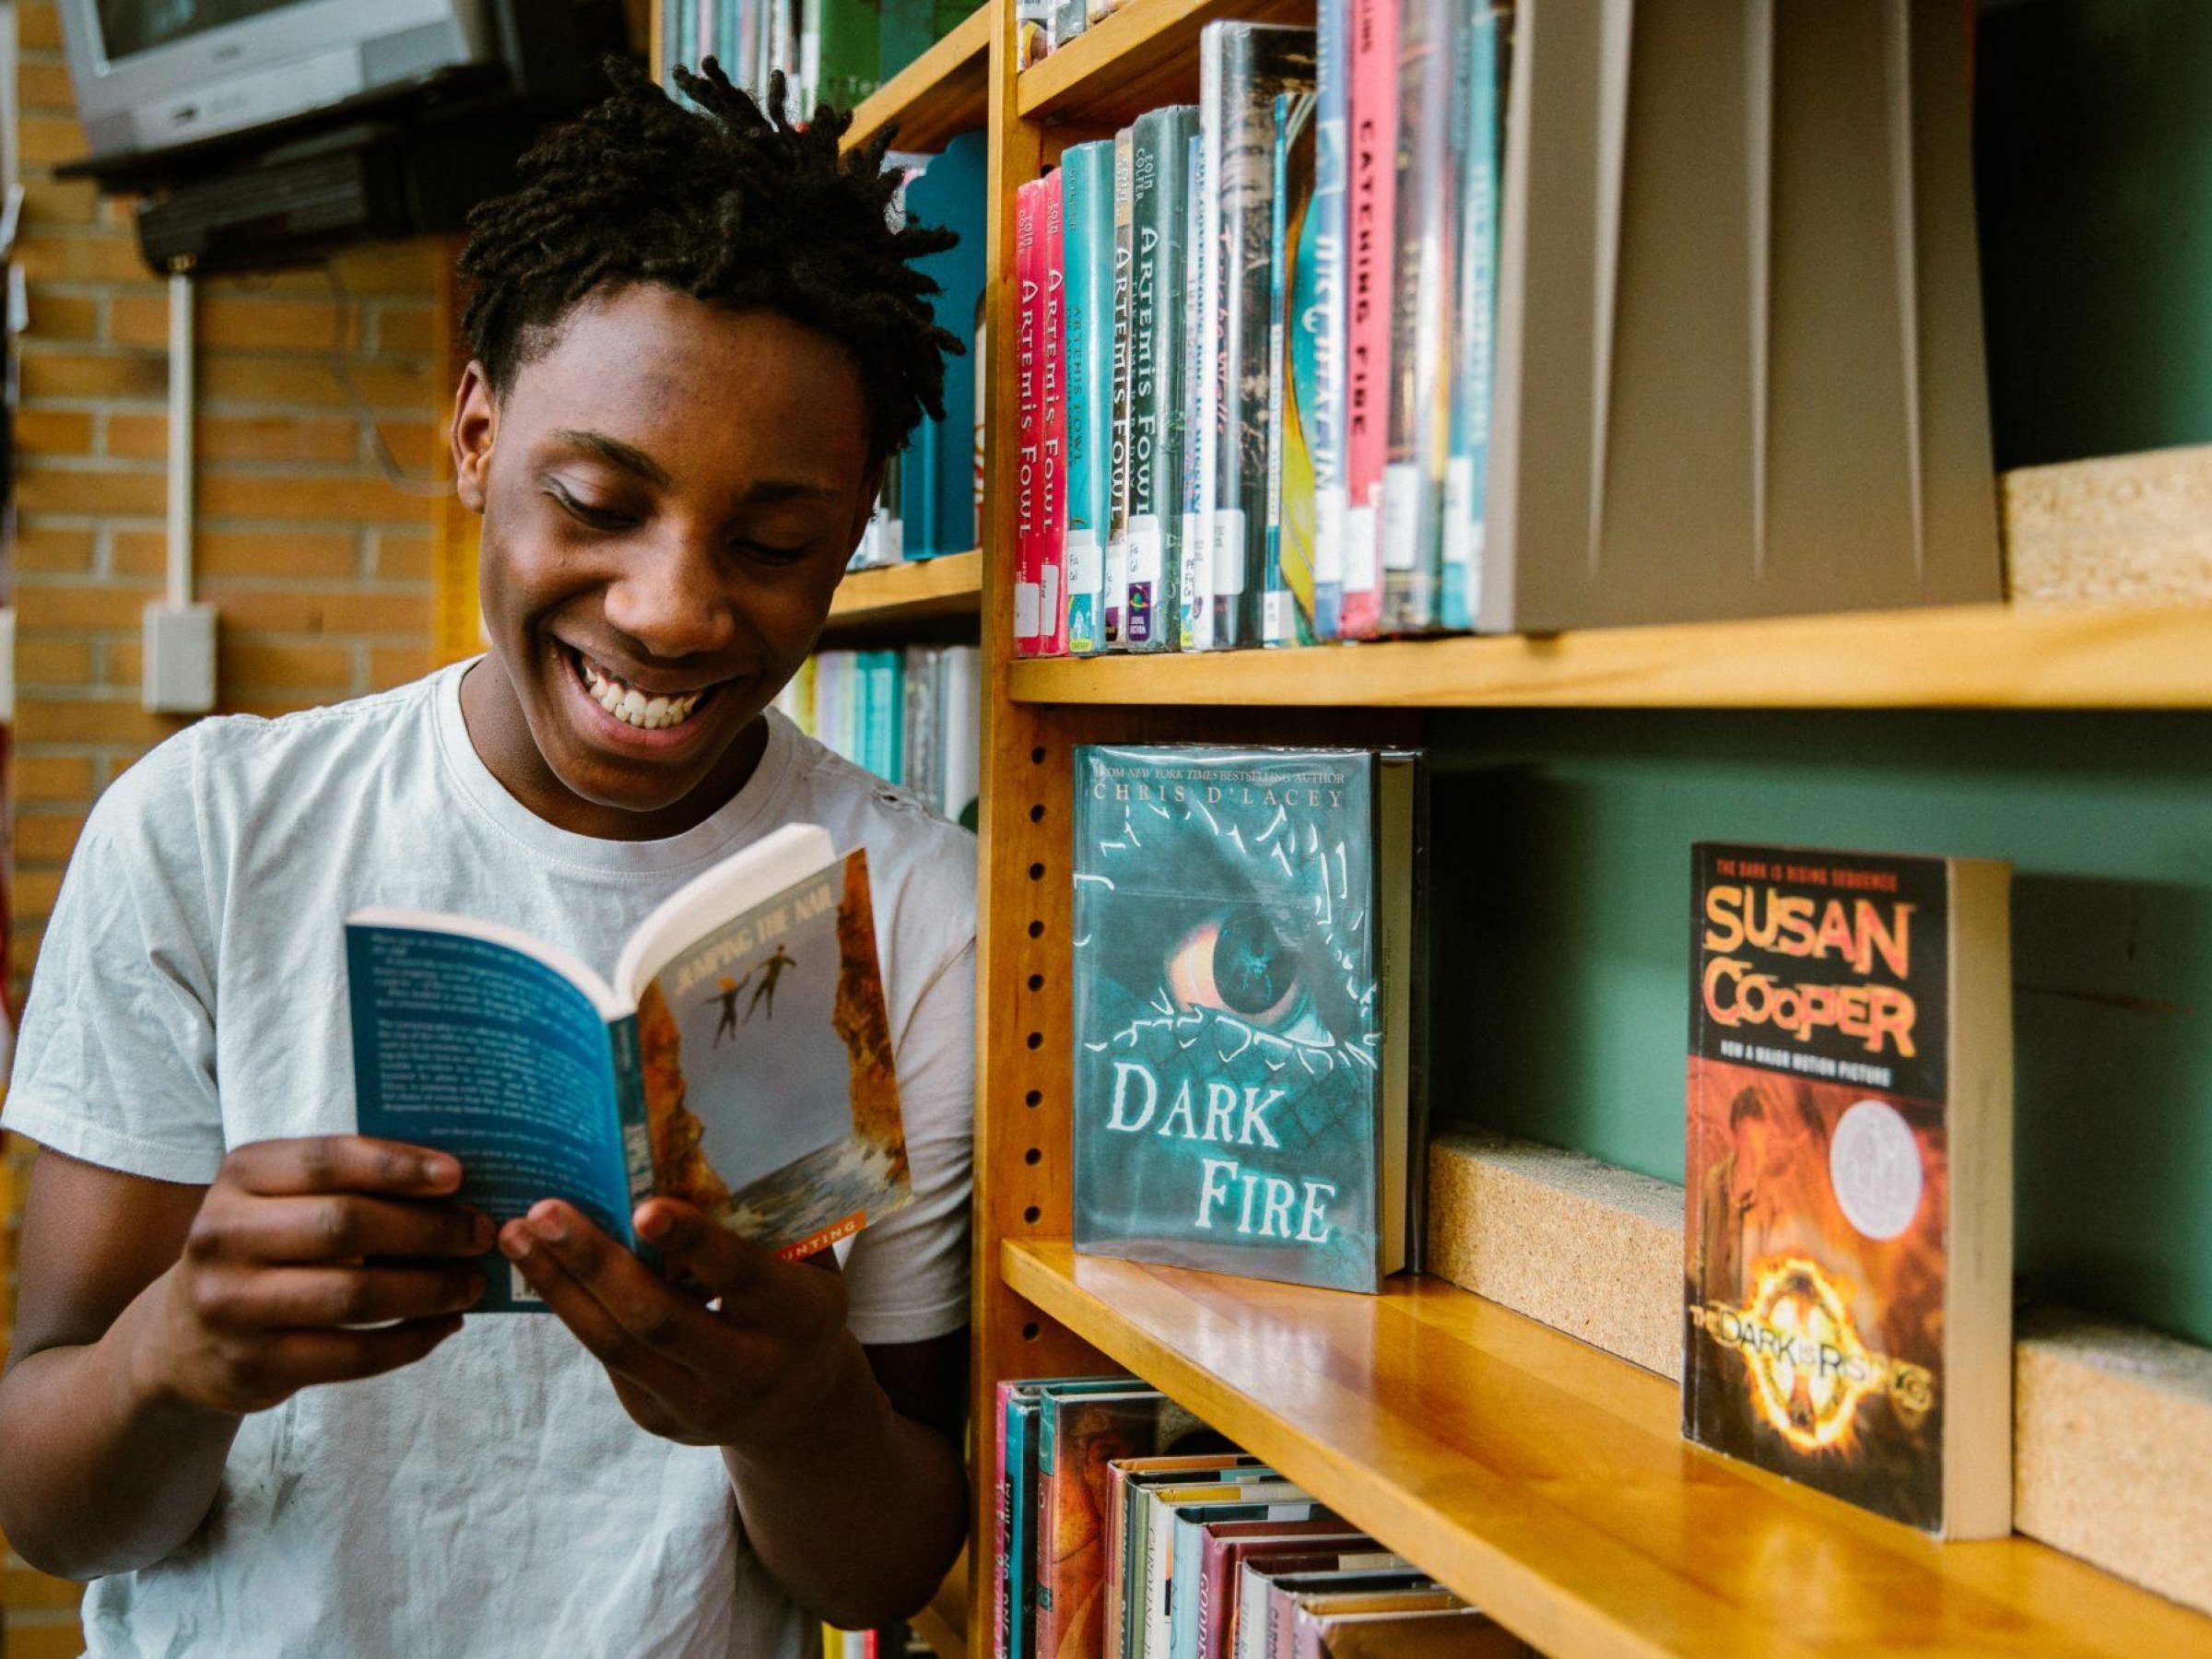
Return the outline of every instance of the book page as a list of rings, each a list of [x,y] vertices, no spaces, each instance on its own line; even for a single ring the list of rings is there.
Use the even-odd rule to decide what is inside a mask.
[[[495,941],[437,929],[356,921],[347,926],[359,1130],[365,1135],[433,1147],[458,1158],[465,1172],[459,1196],[503,1223],[548,1195],[566,1199],[614,1238],[630,1243],[628,1194],[607,1028],[592,997],[547,964]],[[484,1259],[488,1288],[478,1312],[535,1300],[495,1250]]]
[[[740,1234],[791,1255],[812,1253],[907,1202],[908,1171],[888,1026],[877,967],[865,853],[857,853],[716,927],[669,959],[639,996],[639,1032],[657,1192],[692,1202]]]

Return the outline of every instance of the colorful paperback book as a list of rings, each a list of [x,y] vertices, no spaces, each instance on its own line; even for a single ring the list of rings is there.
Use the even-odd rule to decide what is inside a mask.
[[[1456,275],[1451,347],[1450,427],[1443,500],[1441,619],[1446,629],[1472,629],[1478,596],[1486,537],[1490,423],[1495,378],[1495,340],[1500,189],[1504,176],[1503,138],[1512,13],[1510,6],[1482,0],[1457,31],[1460,89],[1455,97],[1458,202]]]
[[[347,917],[347,949],[359,1132],[448,1151],[464,1166],[461,1197],[503,1224],[548,1196],[566,1199],[617,1241],[636,1250],[632,1209],[652,1194],[685,1199],[738,1234],[794,1259],[812,1254],[902,1206],[910,1197],[908,1166],[864,852],[835,855],[827,830],[790,824],[693,879],[650,913],[624,945],[611,977],[514,929],[460,916],[375,908]],[[475,1312],[543,1308],[527,1284],[494,1249],[483,1258],[488,1288]]]
[[[1075,1053],[1074,1239],[1077,1251],[1371,1292],[1408,1259],[1417,1225],[1423,1008],[1413,989],[1422,949],[1418,867],[1421,807],[1418,756],[1406,751],[1237,749],[1166,746],[1078,748],[1076,764],[1074,1012]]]
[[[1112,520],[1115,356],[1113,223],[1113,144],[1108,139],[1071,147],[1063,156],[1065,288],[1064,338],[1066,357],[1068,648],[1072,654],[1090,654],[1105,647],[1104,548]]]
[[[1356,1605],[1365,1607],[1378,1606],[1377,1598],[1415,1597],[1420,1606],[1464,1606],[1418,1569],[1383,1569],[1277,1575],[1269,1579],[1266,1620],[1268,1659],[1295,1659],[1299,1609],[1317,1598],[1325,1598],[1344,1611],[1355,1610],[1352,1598],[1364,1598]]]
[[[1202,312],[1215,322],[1209,368],[1214,472],[1211,580],[1214,644],[1232,648],[1261,644],[1266,581],[1271,442],[1268,423],[1280,361],[1272,333],[1276,100],[1283,91],[1311,91],[1313,84],[1313,31],[1306,28],[1218,21],[1201,30],[1201,130],[1208,190],[1200,208],[1207,244]]]
[[[1535,1659],[1535,1651],[1486,1614],[1465,1604],[1410,1607],[1402,1603],[1371,1611],[1327,1604],[1300,1608],[1293,1646],[1298,1659]]]
[[[1271,1640],[1268,1626],[1268,1593],[1274,1578],[1295,1573],[1331,1572],[1366,1572],[1410,1569],[1412,1564],[1362,1534],[1347,1537],[1308,1540],[1304,1545],[1259,1543],[1242,1548],[1233,1562],[1234,1623],[1223,1659],[1268,1659]]]
[[[1317,1550],[1372,1547],[1373,1540],[1325,1510],[1309,1520],[1281,1523],[1265,1521],[1221,1523],[1205,1526],[1199,1562],[1203,1619],[1197,1648],[1202,1659],[1234,1659],[1239,1627],[1241,1571],[1243,1561],[1286,1559],[1312,1559]]]
[[[936,291],[927,296],[932,321],[975,352],[978,343],[975,324],[984,281],[986,154],[982,134],[971,132],[950,139],[905,188],[904,210],[909,222],[949,229],[960,237],[956,246],[915,259],[913,269],[936,283]],[[972,476],[972,437],[979,408],[973,374],[948,367],[943,382],[944,418],[924,416],[900,467],[900,496],[901,526],[900,558],[927,559],[972,549],[979,542]]]
[[[1106,1602],[1110,1592],[1119,1595],[1119,1582],[1110,1576],[1111,1492],[1102,1474],[1115,1460],[1175,1454],[1183,1448],[1220,1439],[1201,1421],[1155,1390],[1136,1386],[1119,1393],[1043,1393],[1040,1419],[1037,1651],[1042,1659],[1100,1659],[1104,1651]]]
[[[1182,345],[1182,499],[1177,649],[1187,652],[1209,650],[1214,645],[1210,570],[1215,441],[1209,366],[1215,336],[1215,321],[1203,311],[1208,241],[1204,138],[1194,131],[1187,147],[1185,199],[1191,206],[1186,229]]]
[[[1044,425],[1041,330],[1044,277],[1041,255],[1044,181],[1030,181],[1017,188],[1016,263],[1018,437],[1016,461],[1016,549],[1013,605],[1016,651],[1022,656],[1041,655],[1046,647],[1042,517]]]
[[[1068,649],[1066,580],[1066,518],[1067,503],[1065,312],[1064,173],[1057,169],[1041,180],[1041,262],[1043,267],[1039,347],[1042,419],[1039,510],[1041,546],[1041,650],[1044,655],[1066,655]]]
[[[1399,0],[1349,0],[1347,150],[1346,187],[1347,260],[1344,440],[1346,504],[1343,538],[1344,586],[1339,627],[1343,638],[1372,638],[1381,629],[1382,587],[1380,510],[1387,444],[1396,187]]]
[[[1157,1487],[1145,1491],[1145,1547],[1140,1567],[1143,1576],[1142,1659],[1173,1659],[1173,1576],[1177,1557],[1177,1520],[1181,1511],[1308,1501],[1302,1490],[1269,1471],[1254,1471],[1245,1477],[1232,1477],[1210,1486]]]
[[[1130,461],[1126,531],[1128,583],[1123,642],[1132,652],[1155,652],[1177,649],[1182,541],[1181,510],[1184,472],[1183,388],[1185,264],[1190,206],[1187,156],[1197,131],[1197,107],[1180,105],[1147,112],[1134,124],[1132,130],[1132,261],[1130,351]]]
[[[1316,352],[1319,315],[1312,265],[1315,96],[1309,91],[1278,94],[1275,110],[1276,143],[1271,262],[1271,352],[1277,366],[1271,386],[1266,576],[1263,617],[1263,644],[1273,647],[1312,644],[1317,641],[1313,468],[1309,431],[1318,394]]]
[[[1112,448],[1110,518],[1106,542],[1108,646],[1117,650],[1126,646],[1129,562],[1127,537],[1131,481],[1133,312],[1134,138],[1130,128],[1122,128],[1112,140]]]
[[[1383,570],[1382,632],[1398,634],[1434,631],[1441,621],[1442,544],[1441,515],[1450,417],[1448,359],[1457,239],[1453,221],[1460,192],[1451,169],[1453,73],[1460,0],[1404,0],[1399,16],[1399,110],[1388,418],[1380,526]]]
[[[1217,1604],[1223,1586],[1205,1574],[1207,1541],[1218,1528],[1244,1525],[1283,1525],[1336,1521],[1334,1514],[1287,1482],[1280,1495],[1254,1496],[1254,1500],[1180,1506],[1174,1512],[1170,1583],[1171,1659],[1199,1659],[1206,1651],[1206,1632],[1223,1617]]]
[[[1344,577],[1344,408],[1346,391],[1346,171],[1349,0],[1319,0],[1316,21],[1316,101],[1313,197],[1300,253],[1312,288],[1311,311],[1299,313],[1308,322],[1312,383],[1311,401],[1300,401],[1313,483],[1314,631],[1320,640],[1333,640],[1340,633]]]
[[[1252,1477],[1273,1473],[1247,1453],[1210,1453],[1112,1460],[1107,1468],[1109,1529],[1107,1583],[1118,1590],[1107,1601],[1103,1650],[1108,1659],[1136,1659],[1141,1648],[1141,1621],[1133,1618],[1133,1610],[1141,1608],[1143,1587],[1142,1563],[1147,1559],[1144,1526],[1151,1507],[1143,1499],[1151,1486],[1216,1483],[1236,1476]]]
[[[1929,1533],[1958,1539],[2004,1535],[2011,1527],[2011,990],[2007,865],[1984,861],[1701,843],[1693,849],[1692,968],[1688,1101],[1684,1432],[1691,1440]]]

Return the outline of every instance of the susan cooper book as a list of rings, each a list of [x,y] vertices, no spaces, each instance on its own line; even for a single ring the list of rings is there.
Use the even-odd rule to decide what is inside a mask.
[[[1418,1231],[1420,1077],[1419,758],[1408,751],[1088,747],[1077,751],[1076,829],[1074,1244],[1086,1252],[1365,1292],[1406,1264]]]
[[[610,982],[574,959],[516,930],[457,916],[372,908],[347,918],[347,954],[359,1127],[361,1134],[437,1147],[461,1159],[464,1197],[502,1223],[548,1195],[570,1201],[613,1238],[636,1249],[630,1212],[650,1194],[684,1198],[744,1236],[793,1259],[822,1249],[907,1203],[910,1179],[864,852],[836,855],[826,830],[794,824],[745,849],[675,892],[629,937]],[[478,1312],[535,1307],[535,1298],[496,1252],[485,1259],[488,1288]]]

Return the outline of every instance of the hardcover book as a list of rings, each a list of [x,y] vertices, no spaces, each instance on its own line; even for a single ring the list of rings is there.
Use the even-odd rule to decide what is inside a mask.
[[[1412,751],[1248,749],[1168,746],[1080,747],[1076,771],[1074,1242],[1077,1251],[1371,1292],[1409,1258],[1418,1220],[1422,1012],[1414,990],[1420,958],[1420,761]]]
[[[1455,30],[1458,88],[1453,100],[1457,248],[1451,347],[1451,407],[1443,500],[1441,620],[1447,629],[1471,629],[1478,602],[1487,520],[1491,405],[1495,373],[1499,202],[1503,175],[1503,107],[1510,76],[1512,6],[1483,0]]]
[[[1300,1489],[1285,1482],[1283,1490],[1254,1492],[1248,1500],[1181,1506],[1174,1512],[1170,1605],[1170,1659],[1219,1659],[1220,1651],[1212,1635],[1227,1623],[1225,1577],[1220,1571],[1207,1572],[1210,1547],[1218,1531],[1253,1526],[1343,1525],[1341,1520]]]
[[[1344,585],[1340,626],[1344,637],[1373,637],[1381,628],[1382,586],[1380,509],[1387,431],[1396,186],[1399,0],[1349,0],[1347,160],[1346,209],[1347,242],[1346,311]]]
[[[1688,1439],[1933,1534],[1968,1539],[2011,1530],[2011,1051],[2007,866],[1989,862],[1700,843],[1694,850],[1687,1160],[1683,1429]]]
[[[1389,1606],[1371,1606],[1351,1598],[1315,1600],[1295,1610],[1292,1643],[1293,1659],[1529,1659],[1535,1652],[1485,1613],[1451,1596],[1397,1597]]]
[[[1106,543],[1107,644],[1116,651],[1126,647],[1129,565],[1127,525],[1130,507],[1133,378],[1134,141],[1131,129],[1124,127],[1112,139],[1112,182],[1111,223],[1112,331],[1112,435],[1109,519]]]
[[[1343,416],[1346,392],[1346,166],[1348,95],[1348,41],[1350,0],[1319,0],[1316,18],[1316,98],[1313,194],[1300,257],[1313,292],[1310,328],[1312,385],[1310,404],[1301,402],[1313,484],[1314,630],[1320,640],[1333,640],[1340,634],[1344,580],[1345,487]]]
[[[1177,649],[1187,652],[1212,649],[1211,545],[1215,443],[1209,387],[1215,325],[1204,309],[1208,238],[1206,215],[1205,145],[1202,134],[1193,131],[1187,150],[1185,200],[1191,206],[1186,224],[1182,326],[1181,456],[1182,477]]]
[[[1266,1651],[1269,1659],[1296,1659],[1300,1611],[1318,1604],[1340,1611],[1370,1610],[1394,1603],[1428,1608],[1464,1605],[1422,1571],[1411,1568],[1400,1570],[1345,1571],[1281,1575],[1267,1580]]]
[[[813,1254],[909,1201],[909,1173],[888,1023],[878,971],[865,852],[835,856],[826,830],[791,824],[683,886],[648,916],[625,945],[612,978],[515,930],[459,916],[372,908],[347,917],[347,945],[359,1132],[448,1151],[464,1166],[460,1196],[504,1224],[547,1196],[567,1199],[618,1242],[638,1249],[630,1214],[649,1195],[684,1198],[740,1235],[793,1258]],[[535,1294],[495,1248],[483,1258],[488,1288],[476,1312],[542,1308]]]
[[[1003,1381],[996,1387],[1000,1526],[989,1569],[995,1590],[993,1651],[997,1659],[1034,1659],[1037,1650],[1040,1470],[1042,1412],[1047,1399],[1068,1395],[1124,1393],[1143,1387],[1138,1379],[1124,1376],[1047,1378]]]
[[[1231,1585],[1235,1604],[1230,1647],[1224,1651],[1224,1659],[1269,1659],[1271,1638],[1268,1623],[1269,1594],[1275,1579],[1291,1574],[1391,1571],[1409,1570],[1412,1564],[1362,1534],[1346,1537],[1310,1541],[1304,1548],[1289,1545],[1256,1545],[1243,1549],[1234,1562]]]
[[[1063,155],[1066,386],[1068,648],[1072,654],[1091,654],[1105,646],[1104,547],[1112,514],[1111,452],[1113,439],[1114,286],[1112,278],[1113,144],[1103,139],[1072,147]]]
[[[1263,643],[1273,648],[1313,643],[1318,637],[1314,523],[1315,488],[1311,432],[1319,398],[1322,305],[1315,287],[1313,201],[1316,100],[1310,90],[1278,94],[1275,109],[1276,145],[1271,259],[1270,350],[1275,363],[1267,429],[1270,449]]]
[[[1185,262],[1190,208],[1187,154],[1197,129],[1197,107],[1181,104],[1142,114],[1131,127],[1133,245],[1130,347],[1130,460],[1126,529],[1128,584],[1123,641],[1128,650],[1146,653],[1177,649],[1182,540],[1181,512],[1184,470],[1183,390]]]
[[[1317,1512],[1312,1500],[1295,1485],[1270,1473],[1257,1470],[1209,1486],[1155,1487],[1147,1491],[1146,1552],[1141,1565],[1144,1575],[1143,1615],[1144,1659],[1176,1659],[1176,1568],[1182,1558],[1182,1522],[1218,1514],[1222,1519],[1263,1514],[1277,1505],[1304,1517]]]
[[[1240,1476],[1251,1477],[1272,1473],[1247,1453],[1216,1453],[1116,1459],[1107,1465],[1107,1509],[1110,1520],[1106,1582],[1118,1589],[1108,1600],[1105,1617],[1104,1652],[1108,1659],[1141,1659],[1142,1637],[1141,1606],[1144,1590],[1143,1564],[1147,1559],[1146,1523],[1149,1515],[1148,1491],[1152,1487],[1217,1482]]]
[[[1209,189],[1200,206],[1207,247],[1202,312],[1213,321],[1210,371],[1214,479],[1211,582],[1214,642],[1226,648],[1260,644],[1266,569],[1270,438],[1267,422],[1280,359],[1271,347],[1276,101],[1280,93],[1313,89],[1313,30],[1271,25],[1223,22],[1207,25],[1201,34],[1201,130]]]
[[[1037,1627],[1039,1659],[1100,1659],[1104,1651],[1107,1598],[1120,1594],[1120,1583],[1109,1575],[1110,1492],[1105,1472],[1115,1460],[1175,1454],[1183,1449],[1220,1439],[1200,1420],[1157,1391],[1135,1385],[1121,1393],[1045,1394],[1040,1413]]]
[[[1064,656],[1068,651],[1067,573],[1066,538],[1068,482],[1065,462],[1066,429],[1065,312],[1064,172],[1056,169],[1039,182],[1041,199],[1039,257],[1042,271],[1038,357],[1042,407],[1038,504],[1041,549],[1041,653]]]
[[[977,348],[976,321],[984,278],[986,155],[982,133],[954,136],[905,189],[905,213],[912,222],[951,229],[960,236],[956,246],[914,260],[914,270],[935,280],[937,289],[926,298],[933,322],[959,338],[972,355]],[[948,370],[943,382],[944,418],[924,417],[902,459],[900,497],[902,558],[924,559],[965,551],[979,545],[972,478],[972,434],[978,413],[974,375]]]
[[[1016,651],[1024,657],[1041,654],[1045,647],[1043,592],[1042,475],[1044,413],[1041,375],[1043,181],[1030,181],[1018,186],[1016,226],[1018,443],[1016,460],[1016,537],[1013,606]]]

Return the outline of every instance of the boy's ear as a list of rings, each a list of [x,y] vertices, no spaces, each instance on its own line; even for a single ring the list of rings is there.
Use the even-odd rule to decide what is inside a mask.
[[[465,506],[480,515],[485,511],[486,478],[498,423],[498,406],[482,366],[473,359],[465,370],[456,393],[450,434],[457,495]]]

